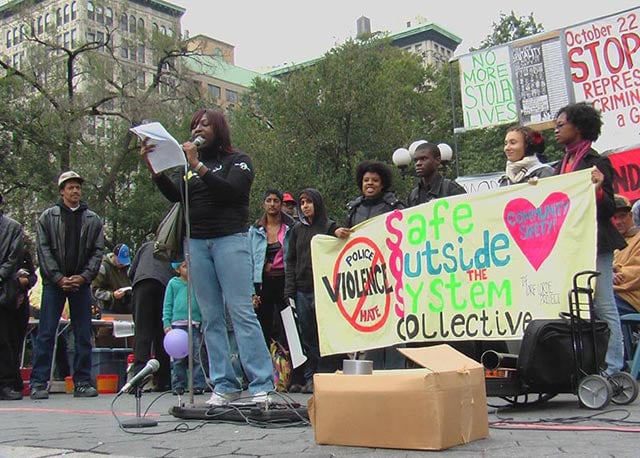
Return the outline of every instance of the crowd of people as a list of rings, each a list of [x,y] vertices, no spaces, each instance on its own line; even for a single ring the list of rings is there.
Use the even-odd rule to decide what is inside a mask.
[[[255,403],[264,403],[274,387],[273,365],[268,348],[272,341],[288,344],[279,312],[291,305],[295,306],[303,348],[308,360],[294,378],[291,391],[313,392],[313,374],[338,370],[345,355],[320,356],[311,259],[311,240],[317,233],[347,239],[356,225],[387,212],[465,193],[464,187],[440,174],[441,154],[438,145],[421,140],[414,148],[414,163],[418,182],[404,203],[393,191],[390,167],[378,161],[364,161],[357,166],[355,179],[361,194],[347,202],[347,219],[341,225],[330,218],[320,190],[309,187],[294,195],[274,187],[263,192],[262,215],[249,226],[249,198],[255,173],[250,156],[233,147],[227,119],[219,110],[203,109],[195,113],[190,124],[192,139],[182,145],[189,168],[187,175],[182,167],[156,174],[148,157],[154,153],[154,144],[144,140],[140,152],[159,191],[170,201],[188,203],[186,258],[172,263],[154,258],[152,241],[142,244],[131,261],[129,246],[119,243],[106,255],[102,221],[81,199],[83,178],[73,171],[65,171],[58,180],[60,200],[41,214],[37,226],[37,255],[43,288],[37,337],[34,344],[30,389],[31,399],[47,399],[57,327],[64,305],[68,302],[74,339],[73,380],[75,397],[91,397],[99,395],[91,379],[91,303],[95,298],[107,312],[132,313],[135,324],[134,367],[139,372],[153,355],[161,363],[156,378],[156,389],[180,394],[190,386],[187,360],[168,356],[163,347],[163,337],[174,329],[191,330],[194,360],[192,386],[195,395],[211,391],[207,404],[220,407],[239,398],[246,387]],[[609,161],[590,146],[599,137],[602,124],[600,113],[584,102],[563,107],[556,116],[555,139],[567,152],[556,168],[543,163],[544,140],[538,132],[520,125],[508,129],[504,142],[506,165],[500,186],[531,183],[549,176],[590,168],[597,201],[597,269],[600,273],[595,292],[595,311],[610,329],[605,372],[609,376],[624,369],[623,340],[619,314],[640,311],[640,230],[634,222],[631,202],[613,193],[613,170]],[[19,223],[0,213],[0,400],[22,399],[19,356],[28,321],[28,290],[37,282],[31,252]],[[362,356],[373,361],[374,369],[404,369],[406,362],[395,347],[366,350]],[[478,359],[478,342],[469,347],[459,344],[462,351]]]

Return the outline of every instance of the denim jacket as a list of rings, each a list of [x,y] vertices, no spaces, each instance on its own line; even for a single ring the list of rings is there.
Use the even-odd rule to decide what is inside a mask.
[[[253,283],[263,283],[263,271],[265,262],[267,247],[267,237],[265,228],[262,224],[262,218],[249,227],[249,237],[253,266]],[[283,256],[286,263],[290,230],[294,223],[294,220],[284,213],[281,213],[282,222],[285,226],[285,233],[283,247]]]

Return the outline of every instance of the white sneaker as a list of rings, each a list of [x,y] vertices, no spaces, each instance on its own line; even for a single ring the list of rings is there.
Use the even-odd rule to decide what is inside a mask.
[[[251,401],[254,403],[259,404],[267,404],[269,401],[269,397],[267,392],[263,391],[262,391],[252,395]]]
[[[236,400],[240,397],[240,393],[238,392],[222,393],[218,393],[214,391],[209,399],[205,403],[211,406],[224,406]]]

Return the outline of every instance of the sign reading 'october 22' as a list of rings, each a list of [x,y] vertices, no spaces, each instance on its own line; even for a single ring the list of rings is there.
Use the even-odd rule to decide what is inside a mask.
[[[316,236],[312,241],[315,298],[321,354],[325,355],[380,347],[411,341],[484,339],[493,340],[520,338],[531,319],[556,318],[559,312],[568,310],[567,296],[575,272],[594,269],[596,252],[596,216],[594,191],[588,170],[542,180],[535,186],[519,185],[475,195],[461,195],[382,215],[358,226],[347,241],[325,236]]]
[[[638,132],[640,128],[640,93],[638,86],[640,79],[640,8],[635,9],[567,29],[564,33],[575,101],[590,101],[602,114],[604,124],[603,135],[597,142],[597,147],[602,150],[638,143]]]

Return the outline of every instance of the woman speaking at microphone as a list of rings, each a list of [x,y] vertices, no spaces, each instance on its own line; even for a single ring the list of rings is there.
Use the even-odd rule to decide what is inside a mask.
[[[253,284],[252,279],[252,263],[248,238],[249,195],[254,176],[253,166],[249,156],[232,148],[229,125],[224,115],[217,110],[201,109],[194,114],[190,126],[193,141],[182,144],[190,170],[185,178],[183,168],[173,169],[170,173],[153,175],[153,180],[166,198],[173,202],[180,201],[187,179],[190,231],[189,240],[193,288],[202,316],[204,337],[209,357],[210,377],[214,385],[214,392],[207,403],[213,406],[224,405],[240,397],[241,388],[232,366],[225,317],[225,305],[231,318],[243,367],[249,382],[249,390],[255,403],[266,403],[268,392],[274,390],[272,364],[252,303]],[[141,154],[151,171],[148,155],[153,153],[153,146],[144,141]]]

